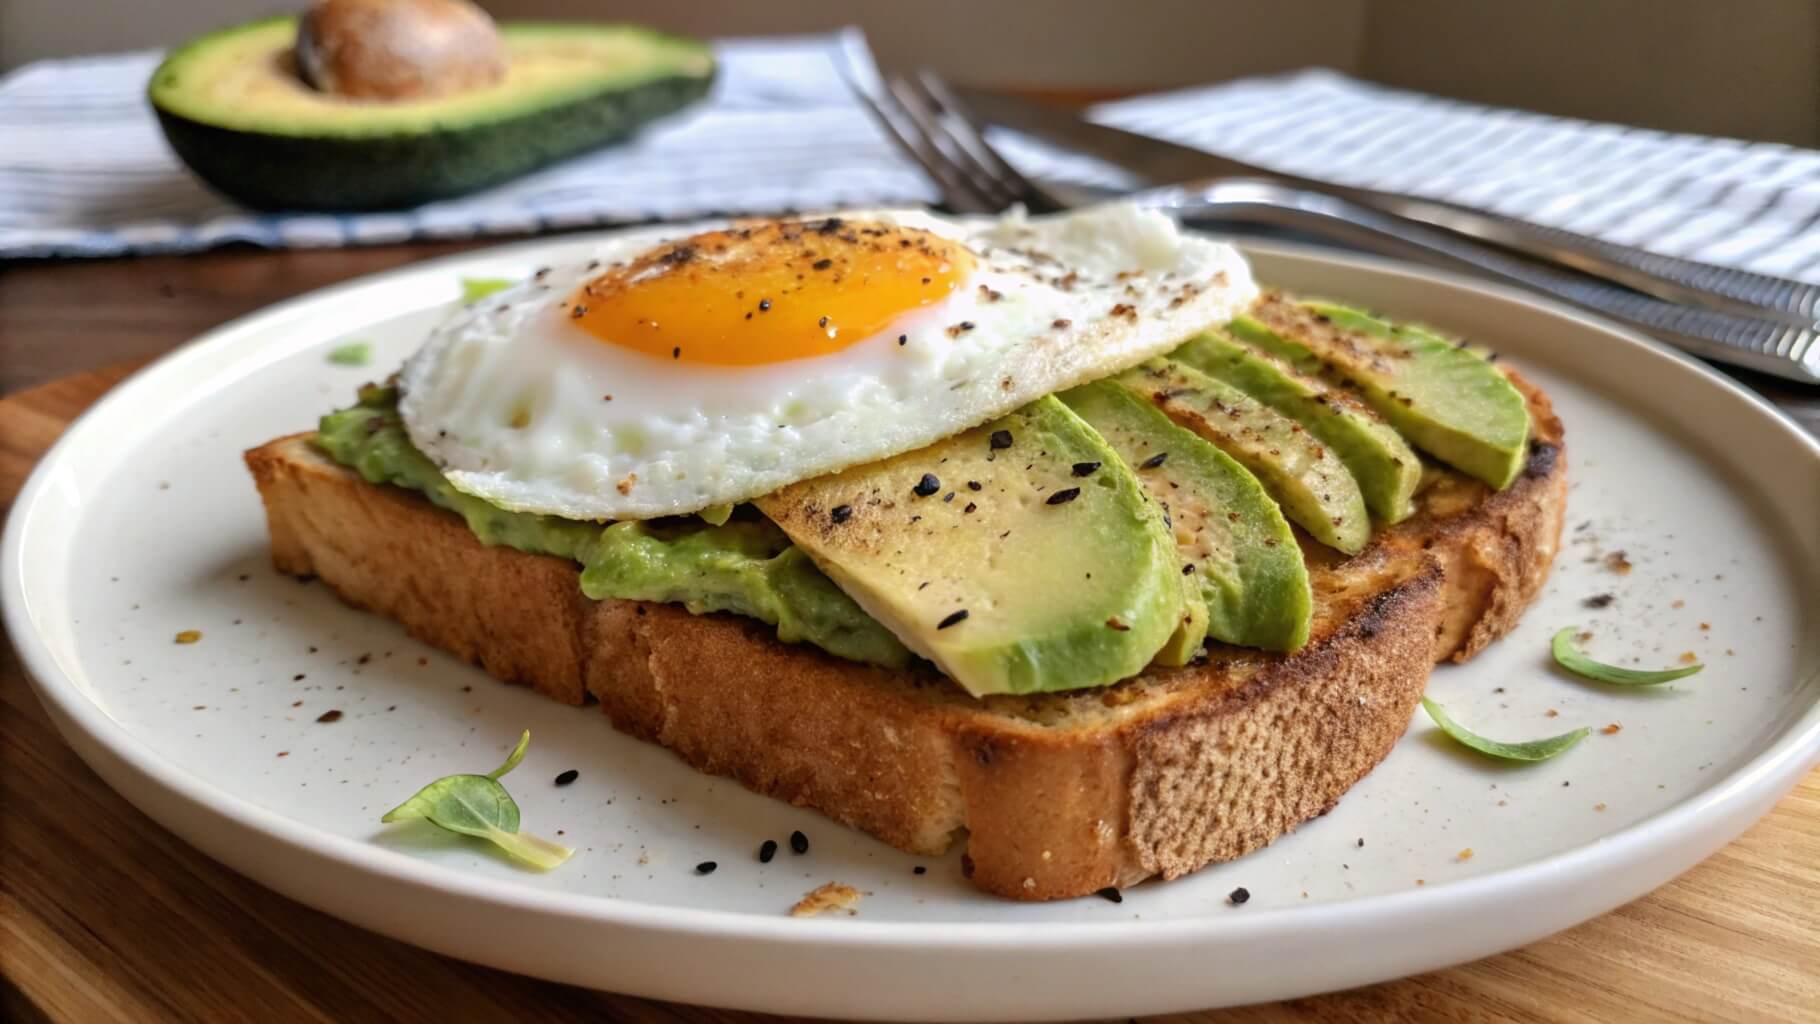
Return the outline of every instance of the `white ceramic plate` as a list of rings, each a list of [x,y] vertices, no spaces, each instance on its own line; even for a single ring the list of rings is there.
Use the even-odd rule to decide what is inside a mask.
[[[1524,944],[1636,898],[1708,855],[1765,812],[1820,755],[1820,445],[1716,373],[1602,324],[1506,291],[1372,261],[1262,246],[1253,253],[1261,279],[1418,318],[1489,343],[1550,391],[1567,426],[1573,487],[1567,540],[1545,594],[1514,633],[1467,666],[1437,669],[1429,691],[1466,723],[1505,739],[1615,724],[1557,761],[1505,768],[1451,748],[1420,713],[1390,758],[1328,814],[1253,855],[1173,883],[1136,886],[1124,898],[1016,906],[977,894],[961,880],[957,858],[915,859],[818,817],[691,771],[667,753],[616,734],[596,711],[566,708],[490,679],[269,568],[261,508],[239,457],[245,447],[304,428],[408,353],[467,276],[518,276],[589,246],[580,235],[433,261],[315,293],[213,331],[122,384],[67,433],[32,476],[6,529],[5,620],[53,720],[88,763],[137,806],[215,858],[281,892],[359,925],[444,953],[528,974],[652,997],[787,1013],[930,1020],[1126,1016],[1297,996],[1432,969]],[[524,727],[536,736],[527,762],[509,780],[528,827],[582,848],[570,865],[539,876],[429,827],[381,827],[380,813],[443,773],[491,769]],[[1692,650],[1708,669],[1670,687],[1632,693],[1574,681],[1550,669],[1546,640],[1565,623],[1592,627],[1596,656],[1663,666]],[[868,891],[856,917],[792,919],[784,911],[809,888],[833,879]],[[759,865],[755,849],[798,828],[813,840],[809,853]],[[351,338],[375,343],[374,369],[330,365],[326,350]],[[1620,576],[1603,557],[1620,549],[1634,569]],[[551,778],[573,767],[580,781],[558,789]],[[1252,893],[1242,908],[1225,898],[1238,885]],[[172,643],[186,629],[203,631],[199,644]],[[1582,599],[1615,594],[1602,611]]]

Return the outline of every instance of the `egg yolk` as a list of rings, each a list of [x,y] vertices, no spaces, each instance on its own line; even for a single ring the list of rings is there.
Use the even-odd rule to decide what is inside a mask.
[[[817,221],[769,222],[696,235],[664,246],[592,279],[573,296],[567,311],[580,327],[602,342],[667,360],[718,365],[759,365],[826,355],[886,331],[901,316],[948,296],[969,277],[976,261],[963,245],[921,229],[831,218]]]

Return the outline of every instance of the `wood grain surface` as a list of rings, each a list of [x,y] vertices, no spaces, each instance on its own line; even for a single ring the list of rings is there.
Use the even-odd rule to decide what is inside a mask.
[[[582,1021],[609,1020],[741,1022],[761,1017],[623,997],[523,978],[455,961],[359,930],[279,896],[220,866],[147,819],[99,780],[56,735],[9,646],[0,655],[0,1018],[15,1021]],[[1815,772],[1746,835],[1668,886],[1608,915],[1524,949],[1432,974],[1321,997],[1163,1019],[1202,1022],[1267,1022],[1401,1020],[1592,1021],[1813,1020],[1820,996],[1820,771]],[[0,507],[9,507],[31,466],[76,415],[127,372],[118,366],[62,379],[0,399]]]

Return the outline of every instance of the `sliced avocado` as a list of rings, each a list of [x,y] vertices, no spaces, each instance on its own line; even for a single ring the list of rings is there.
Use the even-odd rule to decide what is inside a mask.
[[[1189,664],[1202,652],[1208,632],[1209,612],[1198,586],[1192,581],[1184,581],[1185,608],[1180,623],[1152,660],[1157,664],[1169,667],[1179,667]]]
[[[1259,334],[1239,334],[1244,340],[1293,363],[1300,369],[1354,389],[1412,444],[1500,490],[1514,480],[1523,465],[1530,422],[1526,401],[1508,378],[1482,356],[1423,329],[1399,327],[1348,307],[1319,302],[1298,302],[1270,292],[1253,307],[1252,316],[1267,330]]]
[[[1231,334],[1215,330],[1198,336],[1171,353],[1170,357],[1231,385],[1298,422],[1340,459],[1355,477],[1373,520],[1393,524],[1413,514],[1412,497],[1421,478],[1420,460],[1396,431],[1349,393],[1302,374],[1268,354],[1269,348],[1252,349],[1234,340],[1269,331],[1262,324],[1241,315],[1227,329]]]
[[[501,25],[508,69],[502,82],[440,97],[386,102],[353,100],[318,91],[299,78],[291,51],[297,35],[296,18],[277,17],[231,27],[198,38],[174,50],[152,75],[148,94],[170,145],[193,171],[217,189],[248,205],[264,209],[346,210],[403,208],[484,188],[619,138],[707,93],[715,63],[705,44],[632,26],[594,23],[525,23]]]
[[[1370,536],[1370,518],[1356,480],[1337,456],[1332,456],[1297,423],[1232,386],[1181,363],[1164,358],[1154,358],[1112,379],[1165,412],[1170,418],[1221,449],[1257,477],[1288,518],[1321,543],[1352,555],[1363,549]]]
[[[1125,388],[1104,380],[1065,392],[1060,397],[1107,440],[1167,514],[1182,565],[1195,567],[1187,576],[1207,614],[1205,633],[1227,643],[1276,650],[1297,650],[1308,638],[1312,606],[1310,585],[1302,555],[1282,511],[1253,474],[1215,446],[1174,423],[1168,416]]]
[[[1185,608],[1180,563],[1160,511],[1106,441],[1052,395],[1000,419],[920,450],[787,487],[755,503],[849,595],[904,642],[974,695],[1073,689],[1111,684],[1139,673],[1177,629]]]

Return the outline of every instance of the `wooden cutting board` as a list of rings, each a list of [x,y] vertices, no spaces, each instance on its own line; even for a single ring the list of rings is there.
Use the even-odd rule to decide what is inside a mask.
[[[362,931],[285,899],[221,867],[159,827],[107,788],[58,737],[29,688],[10,645],[0,655],[0,1019],[137,1022],[210,1020],[585,1021],[608,1019],[740,1023],[760,1017],[596,993],[468,965]],[[1321,997],[1175,1018],[1199,1022],[1425,1019],[1514,1021],[1613,1020],[1813,1019],[1820,1005],[1820,771],[1816,771],[1747,834],[1667,887],[1608,915],[1524,949],[1428,975]],[[131,369],[124,367],[66,378],[0,400],[0,506],[9,507],[34,462],[76,416]]]

